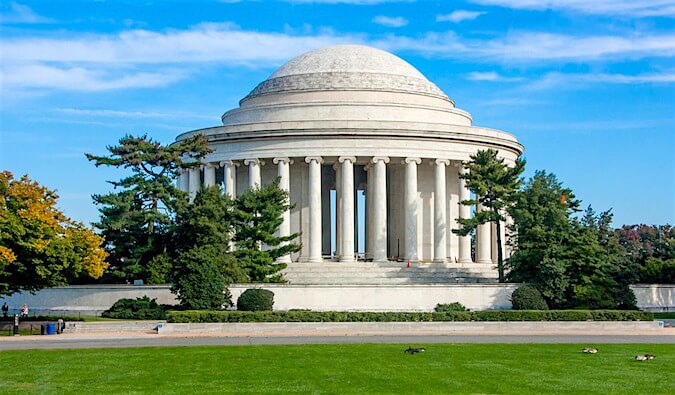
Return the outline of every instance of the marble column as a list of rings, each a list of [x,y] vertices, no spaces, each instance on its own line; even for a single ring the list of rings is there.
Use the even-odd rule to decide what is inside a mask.
[[[278,157],[273,159],[273,163],[278,165],[278,175],[280,179],[279,188],[289,193],[289,200],[285,203],[290,203],[290,166],[293,162],[292,160],[286,157]],[[290,209],[283,212],[282,217],[283,220],[278,229],[278,235],[281,237],[287,237],[291,234],[290,229]],[[291,263],[291,258],[289,254],[277,258],[277,262],[282,263]],[[288,244],[288,242],[283,242],[282,245]]]
[[[339,258],[341,254],[341,248],[342,230],[341,226],[342,206],[342,196],[341,165],[337,162],[333,167],[335,171],[336,178],[335,190],[336,188],[336,202],[335,219],[336,223],[335,230],[335,250],[336,258]]]
[[[209,188],[207,187],[215,186],[216,180],[216,169],[215,164],[211,163],[208,163],[203,166],[204,173],[204,177],[203,184],[204,188]]]
[[[355,157],[339,157],[339,161],[341,165],[341,185],[342,183],[341,194],[342,201],[341,210],[341,241],[340,262],[355,262],[354,247],[354,228],[355,224],[354,217],[354,167]]]
[[[373,172],[372,176],[373,185],[371,189],[372,203],[369,209],[372,211],[371,218],[369,222],[373,229],[370,233],[372,240],[371,245],[374,262],[383,262],[388,260],[387,253],[387,198],[386,175],[386,164],[390,162],[388,157],[373,157],[371,171]],[[369,177],[369,184],[371,181],[371,177]]]
[[[365,259],[373,259],[373,248],[374,232],[375,228],[372,223],[373,209],[372,210],[373,200],[373,195],[374,171],[371,162],[363,166],[367,176],[365,196],[366,201],[365,216],[365,227],[366,233],[365,240],[366,244],[365,255]]]
[[[225,194],[232,198],[236,198],[236,168],[239,164],[231,160],[220,161],[220,165],[224,170],[224,178],[223,182],[224,184]]]
[[[459,178],[460,187],[459,190],[459,218],[468,219],[471,215],[471,210],[470,206],[462,204],[463,201],[470,200],[471,196],[470,191],[467,187],[465,179]],[[472,263],[471,246],[471,236],[458,236],[459,246],[458,244],[459,249],[458,260],[459,263]],[[459,169],[460,175],[469,171],[460,163]]]
[[[187,193],[189,190],[189,171],[186,169],[182,169],[179,176],[178,183],[178,189],[182,191]]]
[[[321,165],[323,161],[321,157],[315,156],[305,158],[305,162],[309,164],[309,251],[308,262],[322,262],[322,229],[321,206]]]
[[[199,167],[189,169],[189,178],[188,185],[189,201],[192,202],[196,196],[197,192],[199,191],[201,182],[200,178],[200,171]]]
[[[477,226],[476,235],[476,263],[488,264],[492,263],[491,250],[491,246],[492,242],[491,237],[491,222],[487,222],[487,223]],[[477,206],[477,213],[483,210],[482,204]]]
[[[419,261],[418,250],[418,196],[417,173],[417,165],[421,163],[421,158],[406,158],[403,162],[405,166],[404,197],[405,221],[405,259],[414,262]]]
[[[433,261],[439,263],[445,263],[447,260],[447,219],[446,204],[447,200],[446,195],[446,166],[449,165],[449,160],[441,159],[436,159],[433,163],[435,164],[434,173],[434,248]]]
[[[244,160],[244,164],[249,167],[248,172],[248,187],[252,189],[256,188],[260,188],[262,184],[261,179],[261,171],[260,166],[264,164],[262,161],[256,158],[257,159],[248,159]]]

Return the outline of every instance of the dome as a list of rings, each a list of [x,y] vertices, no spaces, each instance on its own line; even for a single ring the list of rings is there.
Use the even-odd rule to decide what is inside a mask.
[[[407,93],[430,96],[449,100],[443,92],[414,67],[399,57],[380,49],[359,45],[337,45],[322,48],[305,53],[287,62],[261,83],[248,95],[241,102],[263,95],[297,92],[358,90]]]

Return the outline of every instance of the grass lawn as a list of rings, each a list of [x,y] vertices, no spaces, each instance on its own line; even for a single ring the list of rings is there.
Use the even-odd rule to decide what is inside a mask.
[[[504,344],[429,344],[425,353],[410,355],[402,353],[407,345],[358,344],[350,345],[195,347],[12,351],[0,352],[0,381],[3,393],[204,393],[268,393],[272,392],[335,393],[594,393],[675,394],[675,345],[595,345],[600,351],[595,355],[581,354],[584,345]],[[657,359],[638,363],[632,359],[637,353],[654,353]]]

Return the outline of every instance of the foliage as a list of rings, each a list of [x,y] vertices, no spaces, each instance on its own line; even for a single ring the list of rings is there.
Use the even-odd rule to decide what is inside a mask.
[[[470,157],[471,161],[464,164],[467,172],[459,176],[466,181],[466,187],[475,194],[475,198],[460,202],[464,205],[480,205],[484,208],[476,213],[472,218],[461,218],[457,220],[463,227],[452,231],[460,235],[466,236],[479,225],[490,222],[496,224],[497,234],[497,258],[500,283],[505,281],[502,245],[501,222],[505,221],[504,215],[514,202],[521,184],[520,176],[524,169],[525,161],[519,158],[513,167],[506,165],[503,158],[499,158],[496,150],[489,149],[479,151]]]
[[[278,258],[299,250],[301,245],[291,242],[300,235],[296,233],[281,238],[276,233],[283,220],[282,214],[292,207],[289,203],[288,193],[279,187],[279,177],[272,184],[260,188],[250,189],[238,196],[234,204],[233,219],[236,249],[234,253],[251,281],[256,282],[279,282],[284,281],[278,272],[285,268],[286,264],[276,262]]]
[[[99,278],[108,265],[105,261],[107,255],[101,246],[103,239],[85,226],[68,218],[56,207],[58,196],[52,191],[25,176],[18,180],[8,171],[0,172],[0,295],[9,295],[21,291],[36,291],[45,287],[64,285],[81,278]]]
[[[530,283],[540,291],[550,306],[556,308],[632,308],[635,303],[634,296],[628,285],[635,280],[634,269],[621,253],[617,238],[610,227],[612,215],[609,211],[597,214],[589,207],[580,220],[571,215],[578,212],[579,203],[570,189],[564,188],[554,175],[537,171],[517,196],[516,202],[510,211],[517,236],[515,253],[509,259],[509,281]]]
[[[106,240],[106,248],[110,255],[111,268],[107,277],[109,281],[131,281],[138,278],[149,280],[148,264],[157,256],[166,251],[168,240],[167,232],[172,220],[172,210],[176,202],[187,197],[172,184],[181,170],[199,166],[201,160],[210,150],[205,137],[200,135],[169,145],[163,145],[145,136],[136,137],[126,136],[122,138],[117,146],[107,146],[110,156],[85,155],[98,166],[109,166],[131,170],[132,174],[119,180],[111,182],[119,192],[93,196],[95,203],[100,206],[101,220],[95,226],[101,230]]]
[[[110,308],[102,313],[101,316],[107,318],[145,320],[162,320],[166,319],[166,312],[167,306],[163,306],[158,304],[155,299],[150,299],[147,295],[142,297],[134,299],[120,299],[113,304]]]
[[[444,312],[465,311],[471,311],[465,307],[465,306],[458,302],[452,302],[454,303],[446,304],[437,304],[435,308],[434,309],[435,312]]]
[[[548,305],[539,291],[534,287],[527,285],[523,285],[518,288],[512,293],[511,298],[512,305],[514,310],[548,310]]]
[[[237,309],[241,311],[271,311],[274,303],[274,293],[271,291],[263,289],[246,289],[239,297],[237,301]]]
[[[175,260],[173,272],[171,289],[180,301],[182,307],[192,309],[220,309],[232,306],[231,295],[227,288],[228,282],[225,277],[226,268],[233,266],[234,264],[232,255],[228,254],[225,246],[207,245],[195,247],[183,253]]]
[[[36,322],[45,321],[54,322],[61,318],[64,322],[83,321],[85,319],[81,317],[62,315],[30,315],[27,317],[21,317],[19,322]],[[13,322],[14,317],[11,315],[6,318],[0,315],[0,322]]]
[[[497,310],[473,311],[431,312],[350,312],[346,311],[330,312],[305,311],[221,311],[198,310],[200,311],[169,311],[167,318],[168,322],[181,323],[199,323],[218,322],[225,323],[248,322],[413,322],[476,321],[653,321],[653,314],[648,312],[623,310]]]
[[[652,226],[642,225],[626,225],[615,231],[618,237],[618,241],[629,260],[636,265],[638,281],[642,283],[675,283],[675,229],[669,225]]]

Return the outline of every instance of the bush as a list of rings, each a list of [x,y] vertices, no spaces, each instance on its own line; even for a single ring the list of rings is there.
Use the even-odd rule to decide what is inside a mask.
[[[539,290],[529,285],[523,285],[515,290],[511,296],[512,305],[514,310],[548,310],[548,306]]]
[[[436,312],[446,312],[467,311],[471,311],[465,307],[465,306],[458,302],[452,302],[454,303],[446,304],[437,304],[434,310]]]
[[[216,310],[212,311],[169,311],[167,321],[177,323],[228,323],[251,322],[418,322],[479,321],[619,321],[653,321],[653,314],[648,312],[632,311],[599,310],[595,311],[581,310],[501,310],[438,312],[333,312],[299,311],[229,311]]]
[[[274,295],[272,291],[261,289],[248,289],[239,296],[237,303],[237,309],[241,311],[271,311],[274,303],[273,299]]]
[[[175,262],[172,275],[172,292],[176,294],[182,307],[189,309],[220,309],[232,306],[231,295],[227,287],[227,281],[225,277],[223,268],[229,266],[233,258],[223,250],[221,246],[205,245],[195,247],[181,254]]]
[[[102,317],[120,319],[154,320],[161,320],[166,319],[166,314],[167,306],[159,305],[156,301],[156,299],[150,299],[147,295],[136,299],[120,299],[113,304],[113,306],[101,314]]]

